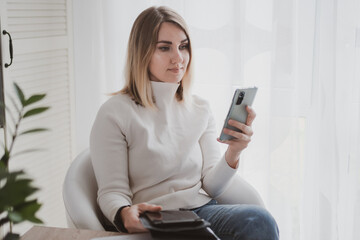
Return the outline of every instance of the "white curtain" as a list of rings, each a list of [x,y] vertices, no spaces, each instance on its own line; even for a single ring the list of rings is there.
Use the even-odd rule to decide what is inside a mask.
[[[189,24],[194,50],[195,80],[193,92],[207,99],[210,103],[217,122],[219,134],[235,88],[254,85],[260,87],[253,106],[258,114],[254,126],[255,135],[251,144],[242,157],[240,174],[257,188],[280,227],[281,239],[304,240],[314,239],[325,240],[360,240],[360,126],[360,0],[215,0],[118,1],[114,0],[74,0],[74,26],[76,97],[77,105],[76,117],[77,127],[76,131],[78,151],[88,146],[88,137],[97,109],[107,98],[105,94],[120,89],[123,83],[123,70],[127,41],[131,26],[137,15],[146,8],[153,5],[167,5],[181,14]]]

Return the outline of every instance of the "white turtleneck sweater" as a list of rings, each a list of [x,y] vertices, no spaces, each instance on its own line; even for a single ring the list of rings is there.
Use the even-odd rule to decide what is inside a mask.
[[[93,126],[90,138],[90,149],[92,162],[98,185],[98,203],[103,213],[112,222],[117,211],[122,206],[145,202],[160,205],[165,209],[194,208],[205,204],[223,192],[227,184],[235,173],[236,169],[231,168],[220,154],[214,120],[211,113],[207,102],[194,95],[188,105],[176,100],[175,94],[179,84],[156,82],[151,82],[154,96],[156,101],[157,110],[145,108],[135,103],[128,95],[120,94],[113,96],[101,106]]]

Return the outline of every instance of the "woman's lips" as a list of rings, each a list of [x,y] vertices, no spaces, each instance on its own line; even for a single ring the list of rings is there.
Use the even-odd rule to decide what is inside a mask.
[[[178,73],[184,69],[182,68],[171,68],[168,70],[174,73]]]

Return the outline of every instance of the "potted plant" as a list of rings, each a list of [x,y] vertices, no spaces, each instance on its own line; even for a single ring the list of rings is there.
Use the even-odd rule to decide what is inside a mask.
[[[4,235],[4,240],[15,240],[20,238],[20,234],[13,233],[12,228],[13,225],[24,221],[29,221],[35,223],[43,223],[40,219],[35,216],[41,205],[36,198],[31,196],[40,189],[38,189],[32,185],[33,179],[27,176],[23,170],[15,171],[9,170],[9,162],[12,156],[15,142],[17,138],[23,135],[27,135],[32,133],[45,131],[48,129],[42,128],[37,128],[29,129],[20,132],[19,127],[21,122],[29,117],[42,113],[49,109],[49,107],[33,107],[33,104],[42,100],[47,94],[35,94],[27,98],[25,96],[21,88],[15,83],[14,84],[17,99],[10,97],[13,106],[16,110],[17,116],[13,116],[12,112],[6,107],[9,117],[13,122],[13,133],[11,133],[11,137],[9,145],[4,140],[3,150],[3,154],[0,160],[0,228],[7,225],[9,226],[9,231]]]

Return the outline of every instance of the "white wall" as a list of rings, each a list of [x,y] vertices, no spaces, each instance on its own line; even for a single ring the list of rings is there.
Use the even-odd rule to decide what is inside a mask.
[[[147,7],[151,5],[151,1],[121,1],[111,0],[104,4],[100,1],[94,0],[73,0],[73,7],[74,39],[75,86],[76,116],[76,152],[78,153],[88,147],[89,136],[94,119],[101,104],[108,98],[106,94],[119,90],[123,84],[123,74],[124,62],[126,54],[127,41],[133,22],[138,14]],[[115,6],[107,9],[106,6]]]

